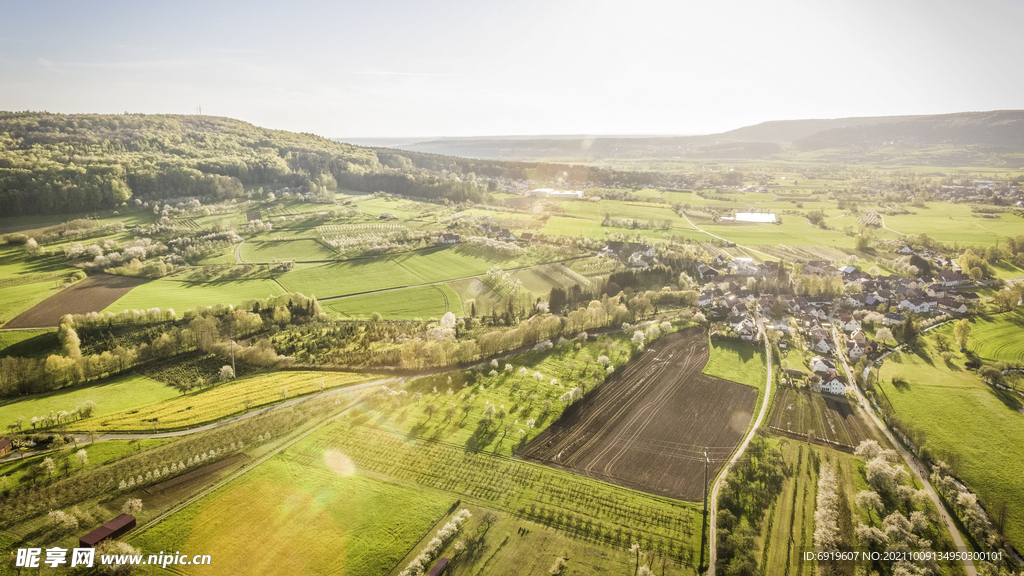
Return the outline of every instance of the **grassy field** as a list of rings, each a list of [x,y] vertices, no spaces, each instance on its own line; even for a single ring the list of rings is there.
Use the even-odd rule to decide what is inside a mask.
[[[324,310],[330,313],[340,314],[345,317],[367,318],[377,311],[386,319],[439,318],[451,310],[459,318],[464,315],[461,298],[452,288],[445,284],[415,287],[371,294],[348,297],[323,303]]]
[[[968,343],[968,348],[971,352],[988,363],[991,362],[1024,363],[1024,340],[1021,336],[1024,325],[1024,312],[1019,311],[986,317],[980,317],[972,319],[973,328]],[[936,329],[935,332],[943,334],[953,342],[953,326],[949,324]]]
[[[765,366],[763,349],[758,343],[751,344],[717,340],[712,339],[710,359],[703,372],[708,374],[757,388],[763,393],[765,387],[767,374]]]
[[[275,457],[241,479],[231,483],[131,541],[144,550],[187,550],[191,554],[211,554],[215,562],[183,573],[234,575],[240,572],[264,574],[384,575],[389,571],[453,503],[454,498],[432,491],[395,485],[359,474],[345,455],[334,451],[315,461],[296,461],[287,453]]]
[[[193,308],[222,303],[237,304],[245,300],[282,294],[287,291],[273,280],[265,279],[239,280],[206,284],[179,281],[171,277],[165,277],[137,287],[108,307],[105,311],[118,312],[129,309],[145,309],[156,307],[163,309],[172,308],[179,312]]]
[[[100,417],[122,411],[134,410],[142,406],[161,402],[179,396],[178,392],[171,387],[143,376],[128,375],[108,379],[94,384],[63,389],[43,394],[20,398],[6,399],[0,402],[0,425],[4,426],[12,424],[17,417],[24,416],[23,429],[31,430],[30,420],[33,416],[45,416],[51,411],[70,411],[88,400],[95,402],[96,407],[92,418],[72,423],[71,426],[84,431],[95,429],[99,430]]]
[[[311,239],[294,239],[296,240],[273,241],[247,241],[241,245],[241,257],[244,262],[270,262],[274,260],[311,261],[325,260],[337,258],[337,253],[315,240]]]
[[[409,286],[483,274],[495,266],[510,268],[522,266],[524,263],[506,258],[486,256],[468,247],[453,248],[434,248],[400,255],[356,260],[298,268],[281,276],[279,280],[288,290],[315,295],[322,298],[366,292],[372,290]]]
[[[326,389],[330,389],[378,379],[375,375],[332,372],[313,372],[289,371],[263,374],[230,382],[134,408],[106,415],[102,418],[71,424],[69,428],[79,430],[95,430],[99,432],[189,428],[318,391],[321,380]]]
[[[27,329],[25,330],[12,330],[0,332],[0,357],[7,356],[27,356],[38,357],[40,351],[49,352],[60,345],[54,330],[40,329]]]
[[[881,402],[888,402],[899,416],[922,430],[926,435],[926,445],[941,459],[948,459],[951,453],[959,457],[958,475],[978,496],[987,508],[1002,502],[1009,504],[1005,533],[1017,547],[1024,545],[1024,509],[1014,504],[1024,500],[1024,478],[1018,472],[1024,468],[1024,455],[1019,448],[1024,442],[1024,414],[1020,413],[1021,401],[1010,393],[993,388],[983,383],[975,373],[964,368],[962,355],[947,365],[934,347],[934,334],[930,333],[923,339],[924,345],[922,355],[896,354],[889,357],[882,367],[882,381],[878,386]],[[907,385],[893,386],[891,380],[897,374],[909,380]]]

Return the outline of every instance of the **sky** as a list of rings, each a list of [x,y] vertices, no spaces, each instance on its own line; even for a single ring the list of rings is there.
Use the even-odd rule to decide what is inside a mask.
[[[1021,48],[1024,3],[1017,0],[815,0],[729,1],[482,0],[234,2],[31,2],[0,0],[0,109],[104,113],[196,113],[232,117],[267,127],[343,138],[557,134],[708,134],[770,120],[941,113],[1024,108],[1024,52]]]

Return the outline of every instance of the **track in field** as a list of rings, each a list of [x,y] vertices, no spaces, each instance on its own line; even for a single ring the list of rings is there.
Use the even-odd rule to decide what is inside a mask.
[[[526,445],[519,453],[520,457],[653,494],[697,502],[703,497],[705,464],[704,447],[710,447],[709,477],[713,478],[740,441],[750,422],[758,394],[755,388],[703,374],[710,352],[707,334],[703,329],[694,327],[659,339],[596,391],[566,409],[560,418]]]

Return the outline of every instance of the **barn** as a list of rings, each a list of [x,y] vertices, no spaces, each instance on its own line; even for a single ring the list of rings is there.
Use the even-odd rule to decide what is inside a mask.
[[[431,569],[427,574],[427,576],[439,576],[444,573],[449,562],[449,558],[441,558]]]
[[[136,526],[136,518],[128,514],[122,514],[117,517],[78,539],[82,547],[94,547],[105,540],[115,538],[123,534]]]

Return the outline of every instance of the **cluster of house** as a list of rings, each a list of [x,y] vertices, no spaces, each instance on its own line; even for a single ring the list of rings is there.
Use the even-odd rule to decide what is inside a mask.
[[[936,190],[932,190],[933,195],[944,200],[956,203],[990,203],[1001,205],[1024,206],[1024,190],[1013,187],[1010,183],[981,180],[976,180],[967,185],[942,186]]]
[[[599,256],[616,257],[622,259],[630,266],[636,268],[644,268],[657,263],[656,252],[654,248],[648,244],[622,241],[609,241],[606,247],[600,251]]]
[[[783,317],[767,321],[767,327],[779,331],[786,337],[792,336],[792,320],[810,350],[818,354],[812,362],[812,386],[825,392],[844,394],[846,382],[826,356],[844,354],[852,361],[877,352],[879,345],[866,336],[854,311],[883,311],[882,324],[891,326],[905,322],[907,313],[964,315],[979,298],[976,294],[958,291],[958,287],[973,284],[972,280],[960,271],[942,270],[929,277],[913,279],[896,276],[872,276],[851,266],[836,268],[826,261],[810,261],[803,264],[802,273],[840,276],[847,285],[852,283],[860,285],[860,293],[829,296],[756,295],[743,287],[745,278],[778,274],[778,264],[774,262],[759,264],[748,258],[737,258],[727,261],[720,256],[710,264],[698,264],[696,273],[706,282],[727,283],[727,290],[711,286],[700,293],[697,303],[711,321],[724,321],[735,336],[750,342],[759,338],[754,316],[755,309],[762,318]],[[830,317],[846,335],[841,345],[834,340]],[[785,339],[778,345],[784,350],[787,346]],[[723,268],[723,274],[713,266]]]
[[[517,238],[515,234],[508,229],[498,226],[482,224],[477,227],[487,234],[493,234],[499,241],[508,242],[518,242],[524,244],[533,244],[538,241],[538,237],[532,232],[524,232]],[[438,242],[442,244],[457,244],[461,242],[460,235],[452,233],[441,233],[438,238]]]

